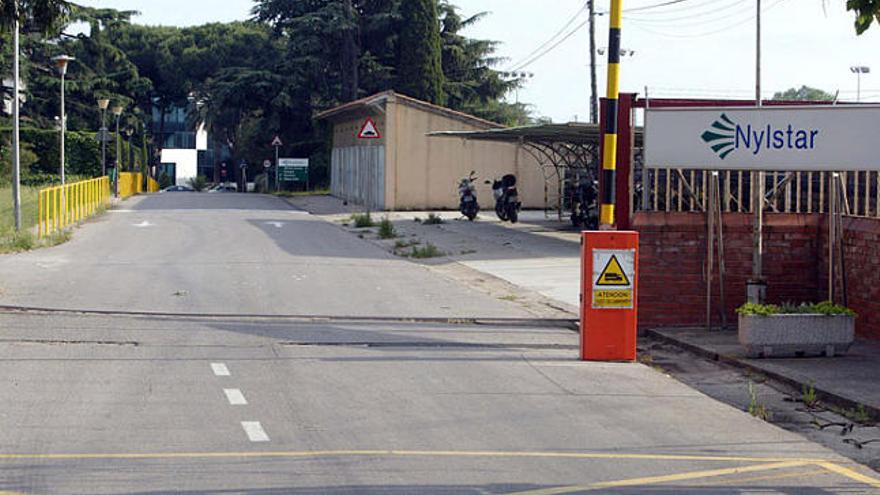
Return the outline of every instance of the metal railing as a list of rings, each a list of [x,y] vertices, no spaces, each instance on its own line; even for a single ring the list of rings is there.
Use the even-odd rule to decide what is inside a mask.
[[[852,216],[880,218],[880,171],[820,172],[767,172],[759,173],[748,171],[718,171],[721,211],[741,213],[753,212],[752,179],[763,175],[764,185],[765,210],[769,212],[790,213],[828,213],[830,200],[829,185],[835,174],[845,192],[842,202],[844,215]],[[641,187],[636,188],[635,203],[639,210],[648,211],[681,212],[691,211],[704,212],[706,208],[712,172],[707,170],[671,169],[643,169]]]
[[[109,202],[110,194],[110,187],[109,178],[105,176],[99,178],[46,188],[39,191],[38,196],[38,236],[42,237],[93,215]]]
[[[142,173],[123,172],[119,174],[118,183],[118,194],[119,198],[125,198],[144,192],[144,188],[143,186],[144,182]]]

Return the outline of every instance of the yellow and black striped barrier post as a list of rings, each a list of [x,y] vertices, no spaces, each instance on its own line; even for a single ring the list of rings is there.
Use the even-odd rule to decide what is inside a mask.
[[[600,217],[600,226],[614,226],[615,220],[617,145],[619,100],[620,50],[621,44],[622,0],[611,0],[608,55],[606,107],[604,127],[604,149]]]

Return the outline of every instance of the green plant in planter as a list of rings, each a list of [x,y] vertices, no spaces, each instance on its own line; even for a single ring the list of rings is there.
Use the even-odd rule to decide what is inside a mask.
[[[804,303],[797,305],[790,303],[786,303],[782,305],[746,303],[739,307],[736,311],[738,315],[745,316],[766,316],[786,314],[819,314],[829,316],[837,315],[856,316],[856,313],[850,309],[840,305],[835,304],[830,301],[825,301],[818,303]]]

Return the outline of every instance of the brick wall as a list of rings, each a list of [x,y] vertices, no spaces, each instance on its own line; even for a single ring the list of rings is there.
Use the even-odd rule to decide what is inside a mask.
[[[640,231],[639,327],[704,325],[706,320],[706,292],[707,228],[705,215],[700,213],[639,212],[634,216],[633,229]],[[772,303],[821,301],[827,298],[827,224],[824,215],[767,213],[765,217],[764,244],[764,272],[768,282],[767,300]],[[858,313],[857,330],[860,336],[880,339],[880,219],[847,218],[844,224],[844,248],[846,263],[848,305]],[[750,214],[724,214],[725,274],[725,315],[731,324],[736,321],[734,309],[745,302],[745,285],[752,272],[752,218]],[[713,323],[719,325],[721,318],[717,260],[713,278]]]

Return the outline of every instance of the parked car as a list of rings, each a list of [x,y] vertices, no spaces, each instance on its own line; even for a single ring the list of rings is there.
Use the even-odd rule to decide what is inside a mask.
[[[161,190],[162,193],[167,192],[194,192],[194,189],[188,186],[182,185],[173,185]]]
[[[209,193],[228,192],[238,192],[237,185],[234,183],[226,183],[224,184],[218,184],[214,186],[208,190]]]

